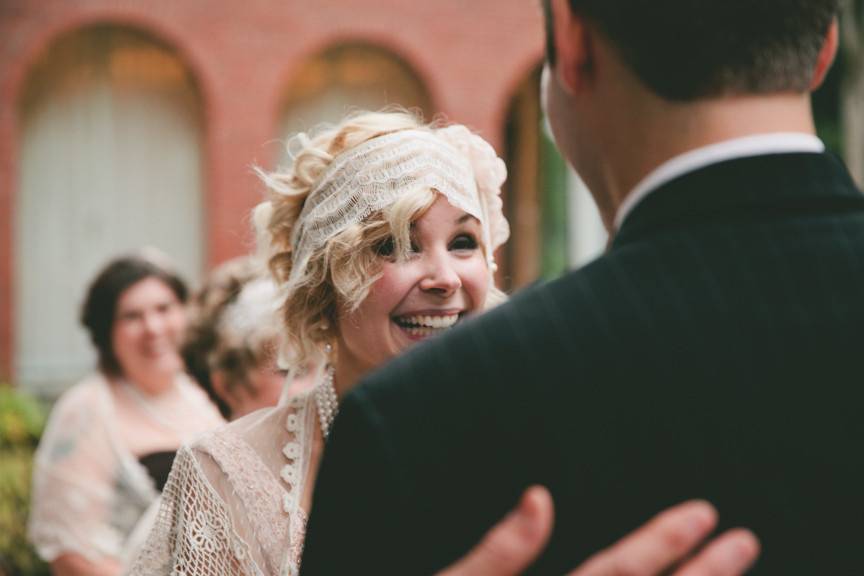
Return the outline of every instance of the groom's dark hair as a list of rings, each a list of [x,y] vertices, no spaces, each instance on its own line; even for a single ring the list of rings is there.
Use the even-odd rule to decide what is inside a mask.
[[[600,30],[618,50],[622,58],[643,83],[659,95],[669,100],[682,101],[720,95],[792,92],[803,93],[809,88],[814,68],[829,26],[838,11],[839,0],[569,0],[571,10],[583,16]],[[542,0],[547,24],[547,50],[551,65],[555,65],[549,0]]]

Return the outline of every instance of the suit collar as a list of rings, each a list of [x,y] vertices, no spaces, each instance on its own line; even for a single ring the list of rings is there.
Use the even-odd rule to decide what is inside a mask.
[[[642,179],[627,196],[620,205],[615,216],[615,230],[620,229],[622,222],[637,204],[654,190],[682,175],[716,163],[734,159],[761,155],[804,152],[821,153],[825,151],[825,146],[819,138],[808,133],[782,132],[756,134],[727,140],[693,149],[667,160]]]
[[[864,210],[864,197],[855,186],[842,163],[831,154],[790,153],[758,156],[730,160],[711,165],[676,178],[657,189],[638,204],[624,222],[612,244],[614,248],[658,231],[730,216],[763,213],[803,212],[830,208]]]

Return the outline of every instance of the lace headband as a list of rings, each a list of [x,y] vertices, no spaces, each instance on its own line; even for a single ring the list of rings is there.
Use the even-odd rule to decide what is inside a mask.
[[[488,143],[460,124],[437,130],[404,130],[373,138],[338,155],[327,168],[305,202],[292,237],[294,257],[287,287],[290,292],[302,276],[312,255],[332,237],[392,204],[401,196],[419,189],[433,189],[444,195],[451,204],[478,219],[481,223],[488,264],[491,272],[496,269],[493,253],[509,237],[509,228],[503,215],[500,188],[506,178],[506,167]]]

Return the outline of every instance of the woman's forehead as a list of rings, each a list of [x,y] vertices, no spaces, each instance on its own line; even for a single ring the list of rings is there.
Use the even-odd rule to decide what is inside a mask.
[[[432,226],[438,226],[449,225],[453,226],[472,225],[480,226],[481,224],[478,218],[458,207],[451,204],[445,196],[439,195],[435,202],[415,220],[412,223],[412,227],[429,225]]]
[[[123,291],[120,295],[117,302],[117,307],[121,308],[134,307],[147,304],[156,301],[176,300],[176,296],[171,287],[158,277],[152,276],[148,276],[132,284]]]

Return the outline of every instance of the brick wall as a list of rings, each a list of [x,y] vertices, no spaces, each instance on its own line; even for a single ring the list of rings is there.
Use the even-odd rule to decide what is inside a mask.
[[[0,285],[0,378],[9,377],[14,351],[14,233],[18,161],[18,101],[32,64],[59,36],[95,23],[114,23],[144,30],[173,47],[195,76],[203,100],[206,136],[203,146],[208,263],[214,264],[236,255],[243,248],[235,239],[246,232],[248,210],[258,199],[258,187],[247,166],[254,162],[266,163],[264,143],[275,136],[280,102],[293,74],[305,59],[332,45],[348,41],[366,42],[385,48],[409,64],[428,88],[434,109],[450,119],[470,125],[500,147],[505,116],[515,91],[542,59],[542,24],[537,0],[529,0],[269,0],[1,0],[0,5]]]

